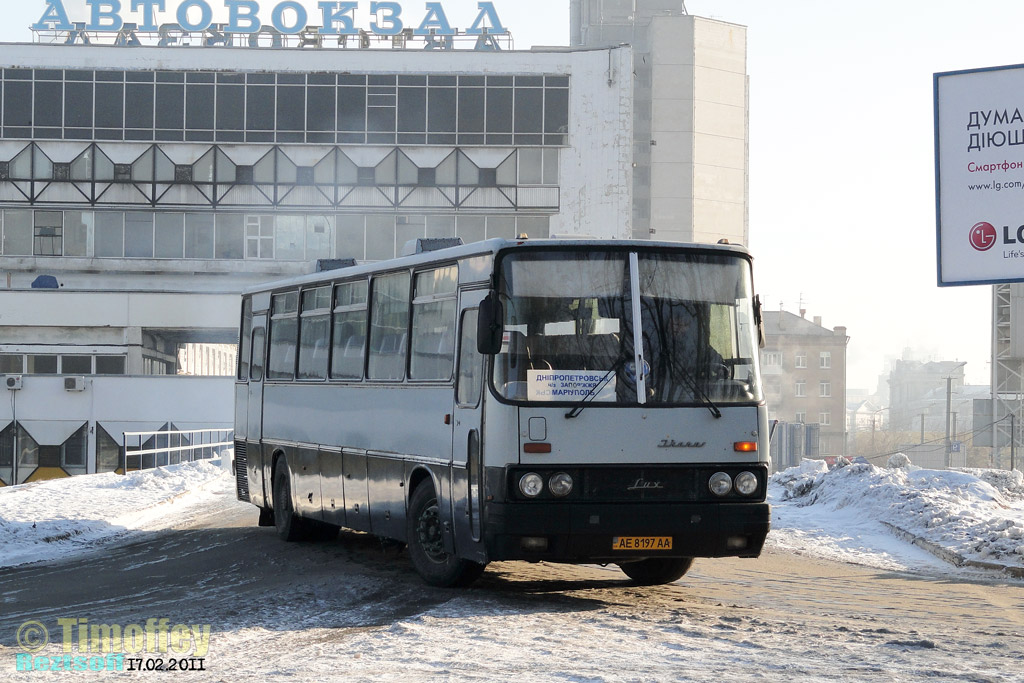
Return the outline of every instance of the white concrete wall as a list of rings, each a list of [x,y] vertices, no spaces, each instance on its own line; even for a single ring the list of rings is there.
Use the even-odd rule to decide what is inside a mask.
[[[240,314],[240,295],[184,293],[71,291],[52,290],[0,291],[0,327],[56,327],[173,328],[196,329],[237,327]]]
[[[715,242],[723,238],[746,245],[749,240],[748,219],[747,124],[746,29],[742,26],[689,16],[656,16],[651,23],[651,40],[653,67],[651,202],[652,225],[658,239],[705,242]]]
[[[234,381],[233,377],[124,377],[86,376],[84,391],[65,391],[64,377],[44,376],[23,376],[23,390],[11,391],[0,385],[0,430],[7,427],[14,417],[40,445],[59,445],[84,424],[88,424],[87,472],[96,471],[96,426],[100,425],[119,445],[123,445],[123,431],[155,431],[171,421],[179,430],[231,428],[233,424],[233,401]]]
[[[632,235],[632,181],[633,89],[632,51],[627,48],[610,48],[583,52],[573,52],[572,79],[570,83],[570,147],[561,152],[559,175],[561,188],[560,212],[551,222],[551,233],[581,234],[610,239],[629,239]]]

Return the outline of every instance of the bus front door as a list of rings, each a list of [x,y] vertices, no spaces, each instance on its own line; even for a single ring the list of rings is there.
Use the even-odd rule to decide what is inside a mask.
[[[248,386],[246,439],[247,443],[249,488],[252,502],[263,507],[269,507],[271,503],[269,499],[269,476],[264,477],[262,441],[263,389],[267,318],[266,314],[258,314],[253,316],[251,348],[250,379]]]
[[[456,391],[453,426],[452,517],[454,523],[456,551],[460,557],[483,563],[487,561],[481,534],[481,513],[480,496],[483,490],[481,461],[483,444],[481,440],[483,411],[482,392],[485,358],[477,351],[477,308],[486,291],[462,292],[461,300]]]

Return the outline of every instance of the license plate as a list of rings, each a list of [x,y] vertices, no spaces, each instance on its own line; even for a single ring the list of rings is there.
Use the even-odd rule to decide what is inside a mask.
[[[623,550],[653,550],[657,551],[666,550],[671,550],[673,539],[671,536],[667,537],[643,536],[632,536],[628,537],[613,537],[612,542],[612,550],[622,551]]]

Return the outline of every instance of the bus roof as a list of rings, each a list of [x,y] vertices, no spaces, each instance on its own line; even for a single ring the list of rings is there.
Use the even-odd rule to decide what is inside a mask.
[[[517,249],[591,247],[589,248],[656,249],[732,253],[749,259],[750,255],[747,249],[741,245],[673,242],[642,240],[614,240],[561,238],[557,239],[513,239],[493,238],[477,242],[378,261],[291,277],[252,286],[243,290],[242,294],[247,295],[343,278],[417,266],[442,261],[451,261],[509,250]]]

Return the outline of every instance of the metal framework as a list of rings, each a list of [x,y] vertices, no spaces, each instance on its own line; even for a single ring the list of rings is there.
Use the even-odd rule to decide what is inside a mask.
[[[220,208],[233,207],[309,208],[444,209],[558,210],[561,195],[558,185],[536,186],[518,184],[518,149],[511,148],[501,162],[490,168],[479,166],[461,148],[453,148],[436,167],[420,167],[400,147],[394,147],[375,166],[360,166],[339,145],[302,149],[305,159],[295,162],[293,149],[268,144],[254,165],[239,164],[232,160],[233,149],[212,144],[192,162],[175,159],[183,146],[152,144],[129,163],[115,163],[101,142],[81,146],[64,161],[55,161],[39,143],[29,143],[8,160],[0,161],[0,204],[56,205],[61,204],[175,206]],[[252,145],[245,151],[252,157]]]
[[[1003,451],[1011,444],[1011,424],[1015,425],[1017,433],[1015,442],[1020,442],[1020,428],[1024,418],[1024,358],[1019,357],[1013,338],[1015,301],[1024,301],[1024,285],[1014,284],[998,284],[993,286],[992,370],[993,420],[992,430],[994,467],[1003,467]],[[1015,420],[1005,419],[1014,414]]]

